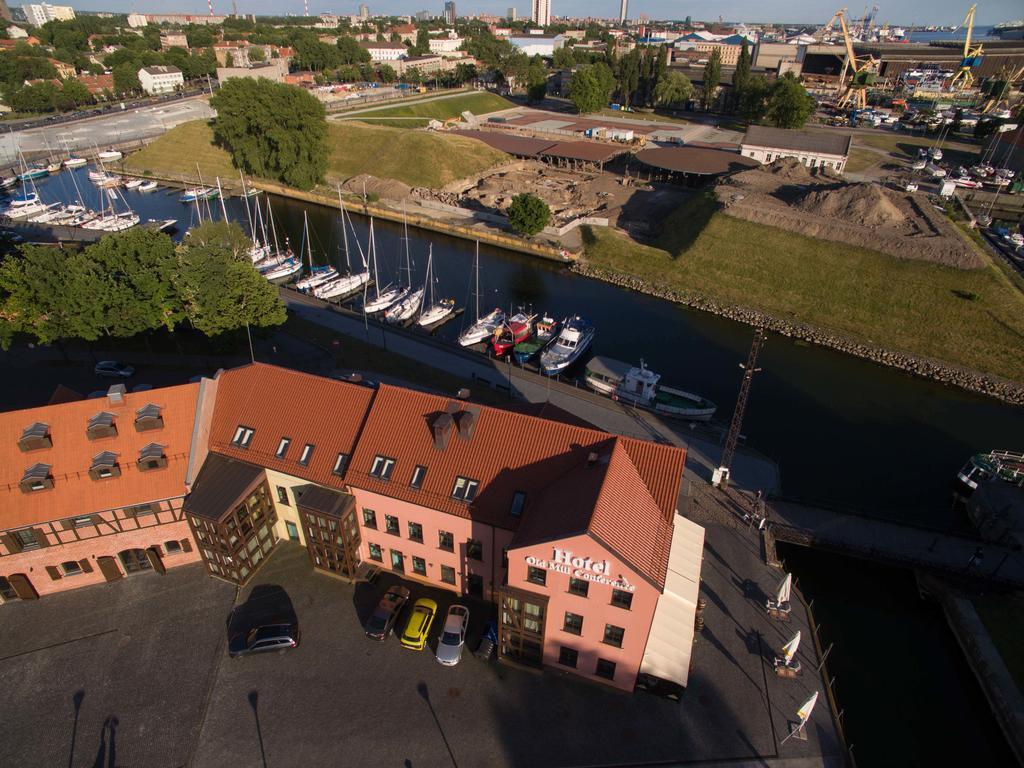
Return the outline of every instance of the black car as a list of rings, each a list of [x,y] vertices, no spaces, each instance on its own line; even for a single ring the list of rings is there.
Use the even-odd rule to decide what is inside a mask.
[[[297,622],[281,624],[268,624],[252,628],[245,632],[241,632],[232,636],[229,642],[229,656],[233,658],[243,655],[296,648],[300,642],[300,634]]]
[[[391,634],[401,609],[408,600],[410,593],[407,588],[397,585],[390,588],[381,599],[376,609],[366,624],[365,632],[368,638],[382,641]]]

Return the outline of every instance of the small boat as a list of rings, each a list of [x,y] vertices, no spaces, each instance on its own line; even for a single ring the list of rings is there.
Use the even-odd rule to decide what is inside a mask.
[[[262,272],[263,276],[270,281],[286,280],[289,278],[302,271],[302,264],[301,260],[295,257],[290,257],[277,262]]]
[[[158,186],[157,182],[153,181],[149,181],[143,183],[139,185],[138,190],[140,192],[150,192],[156,190]]]
[[[140,187],[143,183],[143,179],[136,178],[126,182],[124,185],[126,189],[136,189]]]
[[[912,163],[911,168],[914,170],[924,170],[927,165],[927,161],[923,159],[918,159]]]
[[[311,268],[311,274],[299,280],[295,283],[295,287],[301,291],[307,291],[320,285],[328,282],[338,277],[339,273],[333,266],[324,265]]]
[[[546,375],[556,375],[566,369],[582,356],[589,348],[596,332],[594,326],[587,320],[577,315],[566,320],[558,336],[541,354],[540,359],[541,372]]]
[[[928,149],[928,154],[933,160],[937,161],[943,159],[943,153],[941,149],[937,147],[933,147]]]
[[[17,175],[17,180],[24,181],[32,180],[48,176],[49,172],[46,167],[35,166],[28,168],[21,173]]]
[[[368,271],[358,273],[343,275],[313,288],[313,296],[323,299],[345,298],[361,290],[369,282],[370,276]]]
[[[122,182],[122,178],[115,175],[107,175],[106,177],[95,182],[100,188],[108,189],[120,186]]]
[[[262,191],[254,187],[247,187],[243,192],[242,196],[248,198],[257,197]]]
[[[8,206],[0,211],[3,215],[13,219],[26,219],[32,216],[46,212],[49,208],[46,204],[41,201],[37,193],[32,192],[19,196],[13,198]]]
[[[61,162],[52,162],[47,165],[46,169],[49,174],[54,174],[58,173],[62,170],[63,166]]]
[[[533,331],[533,324],[536,319],[536,314],[527,314],[520,311],[507,320],[501,327],[494,332],[491,343],[492,348],[496,356],[502,357],[510,352],[515,345],[529,338]]]
[[[956,476],[956,493],[966,499],[976,490],[979,484],[991,481],[1000,481],[1019,486],[1024,487],[1024,452],[1013,452],[1006,450],[994,450],[987,453],[973,455]]]
[[[65,213],[65,209],[63,205],[59,203],[52,203],[47,206],[45,210],[28,218],[28,221],[36,223],[52,223],[57,219],[61,218]]]
[[[108,175],[105,171],[101,170],[94,170],[88,172],[88,177],[90,181],[99,181],[104,179],[108,177]]]
[[[63,162],[64,167],[70,169],[80,167],[87,165],[88,161],[84,158],[70,157]]]
[[[452,315],[455,309],[455,299],[445,299],[438,301],[434,301],[434,282],[432,270],[432,244],[428,252],[428,258],[424,288],[424,292],[429,298],[425,307],[421,308],[420,314],[416,321],[417,325],[421,327],[429,327],[440,323]]]
[[[179,198],[179,202],[186,203],[190,203],[202,200],[211,200],[219,197],[218,189],[205,187],[189,188],[184,191],[183,195]]]
[[[460,334],[458,340],[460,345],[466,347],[484,341],[492,336],[499,327],[504,323],[506,315],[502,309],[496,308],[488,314],[479,318],[475,323]]]
[[[659,413],[695,421],[708,421],[716,411],[716,404],[697,395],[660,384],[660,375],[648,369],[641,358],[640,367],[603,357],[594,357],[588,362],[584,378],[588,387],[597,392],[636,407],[648,408]]]
[[[374,298],[370,299],[364,304],[363,309],[364,313],[370,315],[378,313],[386,310],[406,297],[411,289],[400,286],[387,287]]]
[[[387,309],[384,316],[387,322],[395,324],[405,322],[412,319],[419,311],[423,302],[424,292],[423,288],[418,288],[409,292],[404,298]]]
[[[524,365],[542,351],[557,335],[560,329],[560,323],[546,315],[536,322],[534,334],[530,337],[516,344],[513,349],[513,357],[519,365]]]
[[[926,166],[926,170],[934,177],[939,178],[944,178],[947,174],[946,170],[932,163],[928,163]]]
[[[954,184],[959,187],[974,189],[980,188],[983,186],[982,182],[966,177],[952,178],[951,180]]]
[[[122,159],[123,155],[120,151],[112,150],[108,150],[97,153],[97,158],[101,161],[105,162],[114,161]]]
[[[135,226],[139,223],[140,217],[134,213],[129,211],[122,213],[112,213],[100,215],[81,225],[85,229],[113,232],[123,231]]]
[[[0,178],[0,188],[9,188],[15,186],[18,182],[17,176],[13,176],[9,177],[4,177]]]

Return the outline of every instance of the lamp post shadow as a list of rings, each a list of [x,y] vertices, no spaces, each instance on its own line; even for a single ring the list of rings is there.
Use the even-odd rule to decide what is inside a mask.
[[[447,739],[442,726],[437,716],[430,699],[428,686],[424,681],[417,684],[417,691],[421,698],[426,702],[450,757],[453,766],[457,767],[457,762],[453,752]]]
[[[254,715],[256,726],[263,768],[267,768],[267,764],[261,727],[258,710],[258,704],[259,696],[258,691],[252,689],[249,693],[247,698]]]
[[[74,761],[74,756],[77,734],[77,730],[80,712],[83,701],[85,697],[85,690],[79,689],[73,695],[72,700],[74,708],[74,717],[69,752],[68,768],[72,768]]]

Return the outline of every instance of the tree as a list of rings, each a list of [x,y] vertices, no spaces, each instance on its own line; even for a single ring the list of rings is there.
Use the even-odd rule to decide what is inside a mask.
[[[421,27],[417,32],[416,44],[410,52],[411,55],[424,55],[429,53],[429,34],[426,28]]]
[[[225,55],[225,67],[230,68],[235,67],[234,57],[233,53],[229,50]]]
[[[745,121],[751,123],[758,123],[764,118],[767,108],[767,101],[771,88],[766,78],[762,75],[752,75],[745,85],[739,100],[739,115]]]
[[[689,79],[683,74],[676,72],[669,72],[664,78],[660,80],[655,88],[654,98],[657,105],[666,106],[687,101],[693,96],[693,86]]]
[[[565,46],[555,50],[553,57],[553,67],[556,69],[570,69],[575,68],[576,60],[571,46]]]
[[[18,112],[31,113],[48,112],[54,110],[58,90],[52,82],[45,81],[39,83],[22,87],[12,92],[9,98],[11,108]]]
[[[369,62],[371,58],[369,51],[362,47],[353,37],[347,36],[340,36],[337,41],[336,45],[339,52],[339,63],[344,64],[357,64],[363,62]]]
[[[397,78],[397,74],[394,68],[387,64],[382,64],[379,69],[379,76],[381,81],[389,84],[394,82]]]
[[[251,46],[248,50],[248,57],[251,62],[263,62],[266,58],[265,50],[261,47],[255,46]]]
[[[56,94],[55,99],[56,106],[60,109],[65,110],[74,108],[74,107],[92,102],[92,95],[86,86],[76,79],[70,78],[63,81],[61,90]]]
[[[412,67],[403,72],[402,78],[406,83],[417,85],[422,82],[422,76],[418,67]]]
[[[590,67],[586,67],[575,72],[570,80],[569,87],[570,98],[579,113],[584,114],[597,111],[603,107],[605,103],[600,90],[600,85],[594,73]]]
[[[123,94],[141,90],[141,84],[138,77],[138,70],[141,68],[132,62],[126,60],[113,68],[113,80],[115,93]]]
[[[732,101],[737,109],[742,98],[743,92],[747,85],[751,75],[751,59],[746,38],[743,38],[741,50],[733,75],[732,80],[733,91],[732,96]]]
[[[262,79],[236,78],[227,81],[210,99],[210,105],[218,112],[214,122],[215,141],[230,152],[235,166],[252,175],[278,180],[295,187],[309,189],[322,180],[327,169],[326,124],[325,109],[320,101],[303,89]]]
[[[802,127],[813,113],[815,108],[815,101],[791,72],[787,72],[784,76],[775,81],[772,85],[768,97],[765,118],[770,124],[776,127],[793,129]]]
[[[212,30],[206,25],[192,25],[186,31],[186,37],[187,43],[190,48],[203,48],[212,46],[215,42],[215,38]]]
[[[515,232],[529,237],[538,233],[546,227],[551,217],[550,207],[540,198],[530,193],[520,193],[513,198],[508,210],[509,223]]]
[[[547,83],[547,71],[539,56],[535,56],[531,62],[527,71],[526,76],[527,100],[531,103],[541,102],[546,97]]]
[[[721,74],[721,54],[720,49],[715,48],[712,52],[706,65],[705,65],[703,77],[702,106],[705,111],[710,111],[716,102],[716,93],[720,82]]]

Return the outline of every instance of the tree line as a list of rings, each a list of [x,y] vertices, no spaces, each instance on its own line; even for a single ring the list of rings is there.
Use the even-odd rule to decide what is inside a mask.
[[[142,228],[106,235],[101,240],[75,253],[47,246],[26,245],[0,262],[0,344],[8,349],[15,334],[24,334],[45,345],[71,339],[123,338],[162,328],[172,331],[185,324],[211,337],[246,326],[267,327],[283,324],[287,315],[276,288],[253,268],[248,254],[251,243],[237,226],[219,222],[192,229],[185,243],[176,246],[166,234]]]

